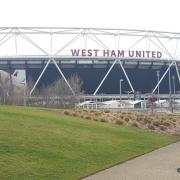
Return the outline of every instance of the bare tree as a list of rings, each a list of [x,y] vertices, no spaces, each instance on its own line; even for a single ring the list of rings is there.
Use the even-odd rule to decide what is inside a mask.
[[[148,98],[147,107],[151,109],[151,112],[153,115],[155,108],[156,110],[156,106],[155,101],[157,100],[156,96],[155,98],[153,94],[151,94],[153,95]]]
[[[60,79],[56,81],[50,85],[45,87],[45,86],[42,87],[39,93],[39,95],[43,97],[43,101],[44,101],[46,106],[51,107],[53,106],[58,107],[65,108],[72,107],[76,104],[75,103],[79,102],[79,97],[83,92],[82,93],[82,88],[83,82],[78,75],[72,75],[71,77],[67,79],[68,82],[75,93],[74,95],[66,83],[63,79]]]
[[[0,75],[0,92],[1,104],[6,104],[7,100],[7,96],[9,95],[10,87],[8,81],[9,83],[9,78],[7,77],[3,80],[1,76],[1,72]]]
[[[34,85],[34,82],[32,78],[31,77],[27,79],[29,80],[26,81],[26,95],[30,95],[30,92]]]
[[[60,79],[56,81],[50,85],[41,87],[41,89],[36,89],[32,96],[29,96],[31,90],[34,84],[33,80],[30,77],[26,82],[26,86],[23,87],[25,88],[19,88],[14,86],[10,78],[4,80],[7,82],[2,81],[1,76],[0,77],[0,99],[1,103],[5,104],[27,105],[25,104],[32,105],[51,107],[56,107],[65,108],[74,107],[74,105],[78,102],[80,97],[79,97],[83,92],[82,93],[82,88],[83,82],[78,75],[72,75],[71,77],[67,79],[68,82],[75,94],[72,93],[72,92],[64,80],[65,79]]]

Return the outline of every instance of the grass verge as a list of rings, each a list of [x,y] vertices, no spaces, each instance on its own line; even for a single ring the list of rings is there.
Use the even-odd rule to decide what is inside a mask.
[[[121,162],[140,155],[176,141],[179,140],[179,137],[173,136],[163,135],[141,129],[124,127],[120,125],[110,124],[86,120],[59,114],[36,108],[19,107],[9,106],[0,106],[0,179],[16,179],[20,180],[29,179],[77,179],[79,178]]]

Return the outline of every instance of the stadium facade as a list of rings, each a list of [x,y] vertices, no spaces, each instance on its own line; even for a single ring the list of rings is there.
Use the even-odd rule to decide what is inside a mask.
[[[32,96],[35,89],[44,85],[48,85],[59,78],[63,78],[73,94],[73,90],[67,80],[72,74],[78,74],[83,81],[83,89],[85,93],[94,95],[99,94],[118,94],[120,91],[120,79],[123,79],[121,87],[123,94],[139,92],[140,93],[178,93],[180,86],[180,77],[179,73],[180,65],[180,45],[179,41],[180,37],[180,33],[158,31],[142,30],[120,29],[86,28],[82,28],[34,27],[2,27],[0,30],[0,69],[8,71],[14,69],[26,69],[27,80],[31,76],[35,82],[35,84],[31,91]]]

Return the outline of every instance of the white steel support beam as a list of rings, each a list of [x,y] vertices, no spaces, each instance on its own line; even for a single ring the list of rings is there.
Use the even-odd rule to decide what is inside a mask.
[[[153,44],[163,52],[169,56],[169,55],[161,46],[156,43],[150,38],[149,37],[149,41]],[[170,55],[170,57],[171,57],[171,56]]]
[[[139,38],[141,39],[139,39],[130,46],[127,50],[131,50],[130,49],[135,47],[133,46],[135,46],[139,43],[146,38],[148,33],[143,36]]]
[[[180,40],[180,33],[174,32],[164,32],[148,30],[121,29],[99,28],[89,28],[75,27],[77,28],[69,27],[0,27],[0,46],[10,39],[15,35],[18,35],[18,53],[13,54],[16,52],[16,47],[10,46],[13,41],[9,41],[7,44],[10,48],[3,48],[8,52],[4,52],[1,48],[0,51],[0,56],[4,57],[12,54],[14,59],[17,56],[21,56],[25,53],[28,58],[34,55],[40,56],[39,52],[35,51],[29,54],[23,48],[27,48],[23,43],[25,42],[20,39],[22,38],[32,45],[40,50],[46,56],[53,55],[53,57],[63,56],[72,57],[72,52],[67,48],[71,46],[72,50],[77,48],[81,50],[84,49],[86,50],[86,43],[88,44],[88,48],[91,49],[98,46],[93,46],[93,42],[100,46],[100,51],[105,49],[114,50],[114,38],[116,37],[118,38],[117,47],[119,47],[119,38],[121,38],[123,42],[126,39],[129,47],[130,48],[126,49],[126,43],[122,43],[121,49],[128,51],[129,50],[136,50],[134,47],[138,46],[137,51],[141,45],[143,51],[145,50],[143,46],[144,46],[142,41],[149,39],[149,43],[148,47],[151,47],[151,43],[153,46],[147,51],[159,51],[164,52],[163,55],[170,57],[170,60],[176,61],[180,61],[179,56],[174,55],[180,53],[180,47],[178,43]],[[55,35],[62,39],[58,42],[54,41],[53,46],[53,54],[52,53],[52,49],[49,49],[51,41],[47,41],[47,46],[43,45],[44,41],[43,35],[46,39],[47,35],[55,36]],[[73,46],[73,42],[84,36],[84,44],[78,41],[79,45]],[[173,45],[175,42],[175,48],[166,43],[171,40]],[[167,60],[169,57],[163,57]],[[135,38],[137,41],[134,42]],[[15,49],[10,49],[12,47]],[[156,60],[161,60],[160,58]],[[65,37],[67,37],[67,41]],[[138,59],[142,59],[141,57]],[[15,39],[16,42],[16,36]]]
[[[0,40],[1,43],[11,32],[12,34],[13,29],[12,29],[4,35]]]
[[[33,41],[31,40],[33,39],[31,39],[26,35],[22,33],[20,33],[20,36],[31,44],[38,49],[44,53],[44,54],[49,55],[49,53],[48,53],[37,44]]]
[[[114,66],[117,62],[117,59],[116,59],[108,71],[99,85],[93,94],[93,95],[97,95],[96,94],[103,83],[111,71]],[[124,68],[121,63],[120,61],[120,63],[121,67],[125,75],[132,90],[134,93],[134,89],[126,73]],[[137,44],[145,38],[147,34],[145,35],[136,41],[132,46],[128,48],[128,50],[135,46]]]
[[[60,53],[60,52],[71,44],[75,41],[79,39],[82,35],[82,32],[79,33],[67,43],[60,49],[53,55],[56,55]]]
[[[119,63],[121,67],[126,78],[128,82],[133,93],[134,93],[134,89],[127,74],[122,64],[121,60],[119,60]]]
[[[32,94],[37,85],[45,71],[50,63],[52,59],[49,59],[44,68],[37,80],[34,85],[30,92],[30,96]]]
[[[180,76],[178,68],[176,61],[175,64],[174,62],[175,66],[178,78],[180,84]]]
[[[73,95],[75,95],[75,94],[74,90],[73,90],[65,77],[63,73],[59,67],[54,59],[49,59],[44,68],[37,80],[30,92],[30,96],[31,95],[39,82],[42,76],[49,65],[51,61],[52,61],[55,66],[58,70],[61,75],[69,88]]]
[[[16,33],[15,38],[15,54],[18,55],[18,42],[17,44],[18,39],[18,35]]]
[[[109,47],[102,42],[96,35],[91,32],[91,30],[89,30],[90,33],[96,40],[98,42],[103,46],[104,46],[105,49],[109,49]]]
[[[154,36],[160,44],[164,49],[169,56],[170,57],[173,59],[173,56],[171,54],[161,41],[156,35],[157,34],[153,33]]]
[[[171,62],[167,69],[157,84],[152,92],[153,95],[154,93],[164,78],[172,66],[173,64],[174,66],[174,62]]]
[[[111,71],[114,66],[117,62],[117,59],[116,59],[111,66],[104,77],[99,85],[93,94],[93,95],[97,95],[96,94],[103,83]]]
[[[74,91],[68,82],[63,73],[59,67],[54,59],[52,59],[53,62],[56,67],[63,78],[67,85],[71,91],[74,96],[75,94],[75,92]]]
[[[96,43],[101,47],[107,49],[106,46],[103,45],[99,42],[89,35],[87,35],[87,37]]]
[[[51,32],[50,37],[50,54],[52,57],[53,53],[53,34]]]
[[[4,39],[3,38],[3,42],[1,39],[0,43],[0,47],[2,45],[14,36],[14,34],[11,34],[8,38]]]

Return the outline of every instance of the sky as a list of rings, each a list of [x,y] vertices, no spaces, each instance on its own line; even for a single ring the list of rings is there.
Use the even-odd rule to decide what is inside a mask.
[[[157,30],[163,31],[180,32],[180,23],[179,19],[180,15],[180,0],[0,0],[0,27],[9,27],[11,26],[16,27],[21,26],[26,27],[33,26],[44,27],[42,26],[59,27],[88,27],[111,28],[134,29]]]

